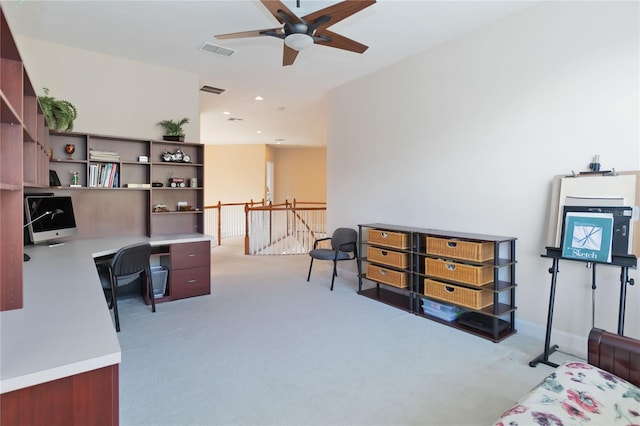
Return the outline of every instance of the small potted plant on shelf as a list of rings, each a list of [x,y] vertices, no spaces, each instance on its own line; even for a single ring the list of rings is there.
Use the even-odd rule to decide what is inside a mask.
[[[45,117],[46,122],[49,129],[61,132],[72,132],[74,121],[77,117],[77,109],[71,102],[64,100],[57,99],[49,95],[49,88],[43,88],[45,95],[38,98]]]
[[[182,126],[190,122],[189,118],[183,118],[178,121],[168,120],[164,120],[156,124],[164,128],[165,132],[163,139],[169,141],[178,141],[183,142],[185,135]]]

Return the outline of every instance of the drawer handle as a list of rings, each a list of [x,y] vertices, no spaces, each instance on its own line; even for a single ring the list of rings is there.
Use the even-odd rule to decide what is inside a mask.
[[[380,252],[382,256],[387,256],[388,254],[388,252],[383,250],[380,251],[382,252]]]
[[[197,255],[193,253],[192,253],[191,253],[186,256],[191,257],[193,257]]]
[[[383,269],[380,269],[380,274],[382,275],[386,275],[387,273],[387,271]]]
[[[447,246],[451,248],[455,248],[457,247],[457,243],[455,242],[447,242]]]
[[[381,235],[382,238],[387,238],[388,236],[389,235],[385,232],[382,232]]]
[[[455,292],[455,288],[453,287],[448,286],[444,286],[445,291],[447,291],[449,293],[453,293]]]
[[[454,271],[456,267],[456,265],[454,264],[446,264],[446,268],[451,271]]]
[[[194,283],[198,281],[195,279],[191,279],[186,282],[188,283]]]

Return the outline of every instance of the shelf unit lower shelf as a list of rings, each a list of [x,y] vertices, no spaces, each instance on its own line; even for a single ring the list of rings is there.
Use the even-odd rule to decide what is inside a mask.
[[[404,294],[387,289],[381,286],[377,286],[369,289],[359,291],[358,294],[375,300],[405,311],[411,312],[411,300],[409,294]]]

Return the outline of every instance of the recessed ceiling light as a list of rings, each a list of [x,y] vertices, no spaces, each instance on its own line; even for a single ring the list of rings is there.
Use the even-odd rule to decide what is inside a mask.
[[[254,99],[257,101],[262,101],[264,98],[263,97],[258,95],[258,97],[257,95]]]
[[[224,111],[223,114],[225,115],[229,115],[232,114],[228,111]]]

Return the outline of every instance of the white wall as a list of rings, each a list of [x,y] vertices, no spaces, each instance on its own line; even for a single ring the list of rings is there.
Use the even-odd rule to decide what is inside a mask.
[[[376,222],[517,237],[517,325],[544,335],[548,301],[551,261],[539,257],[544,251],[552,179],[555,175],[585,170],[594,154],[599,154],[604,169],[614,167],[618,170],[640,170],[639,97],[639,8],[637,2],[548,2],[336,89],[329,94],[328,151],[327,185],[330,228]],[[563,262],[560,269],[554,323],[555,342],[580,354],[586,350],[586,337],[591,326],[590,271],[581,263]],[[619,269],[600,266],[598,276],[596,325],[614,332],[617,328]],[[625,335],[640,337],[640,285],[628,287]],[[637,271],[630,274],[640,284]]]
[[[148,139],[162,139],[163,129],[156,123],[165,119],[190,118],[191,122],[184,126],[187,142],[200,142],[199,121],[199,81],[196,74],[167,68],[24,37],[15,37],[33,85],[38,95],[44,95],[43,86],[50,89],[50,96],[72,102],[78,110],[78,117],[74,125],[74,131],[117,136],[134,137]]]

